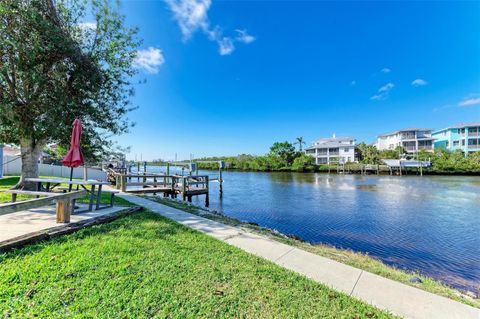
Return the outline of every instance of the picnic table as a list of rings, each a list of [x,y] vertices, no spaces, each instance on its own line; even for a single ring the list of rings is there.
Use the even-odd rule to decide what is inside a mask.
[[[111,184],[105,181],[89,180],[70,180],[54,178],[25,178],[25,182],[33,182],[37,183],[37,191],[51,192],[55,187],[61,184],[66,184],[70,185],[68,190],[71,191],[73,185],[77,185],[77,190],[80,186],[90,194],[89,204],[88,207],[88,211],[92,211],[94,202],[95,202],[95,209],[98,210],[110,206],[105,206],[101,207],[101,202],[102,186]],[[112,194],[111,204],[113,204],[113,196]],[[96,196],[96,202],[94,201]]]

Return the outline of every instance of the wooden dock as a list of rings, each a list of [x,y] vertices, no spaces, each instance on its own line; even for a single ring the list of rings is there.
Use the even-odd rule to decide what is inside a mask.
[[[184,201],[186,200],[191,202],[193,196],[205,195],[205,204],[208,208],[209,202],[209,176],[205,175],[189,175],[185,176],[177,175],[172,175],[149,173],[115,173],[116,183],[115,181],[116,187],[124,192],[144,194],[149,193],[154,194],[163,194],[164,197],[169,197],[176,198],[180,195]]]

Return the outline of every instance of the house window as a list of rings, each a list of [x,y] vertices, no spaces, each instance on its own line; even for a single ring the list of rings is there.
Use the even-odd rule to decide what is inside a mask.
[[[468,135],[471,136],[478,136],[478,129],[475,127],[471,128],[469,128],[468,131]]]
[[[446,146],[448,149],[449,145],[449,141],[446,141]]]
[[[344,152],[349,152],[349,148],[344,148]]]
[[[476,146],[480,144],[480,139],[469,139],[468,141],[468,145],[471,146]]]
[[[327,158],[319,158],[318,160],[318,164],[327,164]]]
[[[454,142],[453,140],[453,145],[454,147],[459,146],[459,142],[460,141],[456,140]]]
[[[462,146],[465,146],[465,140],[462,140]]]

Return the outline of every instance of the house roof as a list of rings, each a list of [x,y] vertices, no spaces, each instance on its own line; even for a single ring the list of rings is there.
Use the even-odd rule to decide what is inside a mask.
[[[437,133],[443,131],[451,129],[465,128],[470,127],[480,126],[480,122],[470,122],[468,123],[458,123],[458,124],[447,127],[433,132],[433,133]]]
[[[390,133],[378,135],[378,137],[383,137],[397,134],[402,132],[411,131],[432,131],[432,129],[426,128],[404,128]]]
[[[351,141],[355,141],[355,138],[351,137],[333,137],[329,138],[322,138],[315,141],[312,146],[308,147],[307,149],[323,148],[332,147],[343,147],[354,146],[354,144],[348,144],[342,143],[340,142]]]
[[[20,156],[21,154],[21,148],[13,145],[4,145],[3,148],[3,154],[7,156]],[[41,157],[51,157],[50,154],[47,153],[42,151],[40,154]]]
[[[16,156],[20,155],[21,151],[19,147],[11,145],[4,145],[3,148],[3,154],[9,156]]]

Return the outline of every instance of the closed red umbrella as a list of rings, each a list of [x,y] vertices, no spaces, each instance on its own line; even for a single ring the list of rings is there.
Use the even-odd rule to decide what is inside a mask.
[[[71,167],[70,180],[72,180],[73,174],[73,168],[82,165],[84,162],[83,156],[80,149],[80,142],[82,131],[82,124],[79,119],[75,119],[73,123],[72,135],[71,140],[71,147],[66,155],[63,160],[63,166]],[[71,190],[71,184],[69,188]]]

